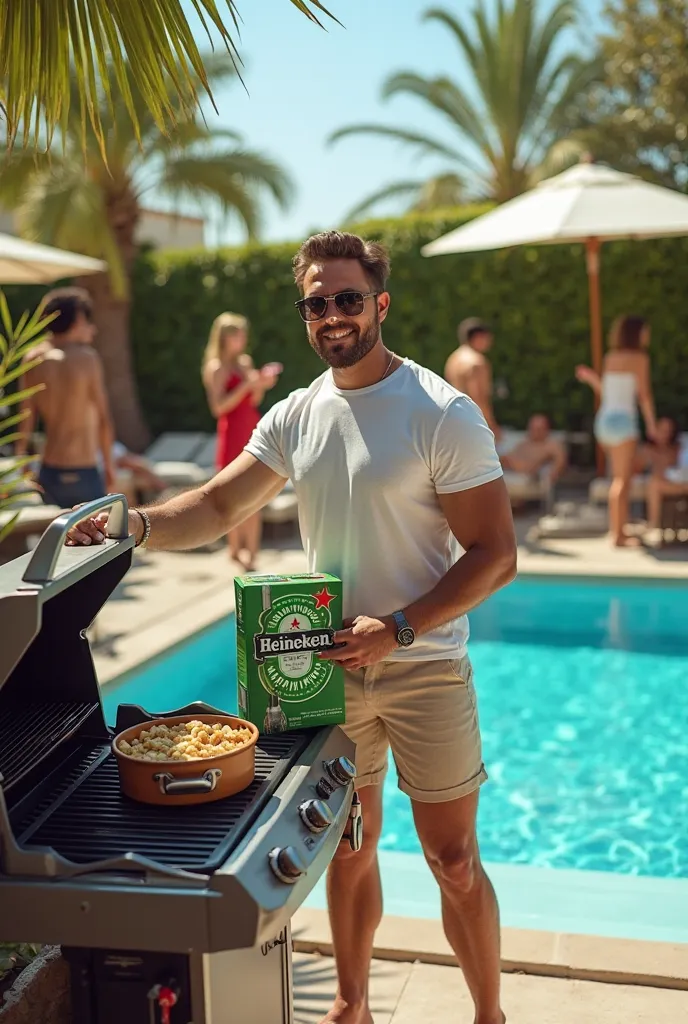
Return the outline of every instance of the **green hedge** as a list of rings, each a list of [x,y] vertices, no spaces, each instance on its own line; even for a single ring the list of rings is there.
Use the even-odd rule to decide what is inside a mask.
[[[492,355],[495,380],[505,384],[509,394],[495,401],[499,421],[522,427],[533,410],[547,410],[558,427],[589,427],[593,413],[590,389],[576,383],[572,373],[577,362],[590,362],[587,283],[581,246],[536,247],[481,254],[423,258],[420,246],[483,210],[453,211],[359,224],[358,232],[384,241],[391,249],[393,306],[383,332],[389,347],[440,372],[455,343],[457,323],[466,316],[479,315],[494,324],[496,341]],[[278,358],[286,367],[279,386],[267,396],[266,405],[309,383],[323,368],[311,350],[293,305],[296,295],[289,265],[297,244],[191,253],[151,254],[141,259],[136,271],[133,334],[136,367],[145,411],[153,431],[211,427],[199,376],[199,364],[211,321],[222,310],[240,311],[251,319],[253,352],[259,363]],[[688,341],[686,337],[686,297],[688,293],[688,239],[604,245],[602,257],[603,298],[606,327],[617,314],[630,311],[646,316],[653,325],[653,375],[659,411],[682,417],[686,409],[685,387],[688,382]]]

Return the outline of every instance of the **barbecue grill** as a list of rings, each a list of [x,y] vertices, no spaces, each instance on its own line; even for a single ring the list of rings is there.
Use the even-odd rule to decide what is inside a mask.
[[[0,940],[59,943],[72,969],[73,1024],[289,1024],[293,1021],[290,919],[326,868],[343,836],[355,849],[360,843],[360,807],[353,791],[353,746],[337,726],[261,737],[256,748],[256,777],[247,790],[221,801],[190,806],[152,806],[131,801],[122,792],[86,630],[131,565],[133,538],[127,537],[127,500],[119,494],[60,517],[49,527],[32,553],[0,567]],[[78,519],[111,506],[109,538],[101,547],[64,547],[65,534]],[[149,713],[136,705],[119,705],[115,731],[166,716]],[[167,714],[222,713],[199,702]]]

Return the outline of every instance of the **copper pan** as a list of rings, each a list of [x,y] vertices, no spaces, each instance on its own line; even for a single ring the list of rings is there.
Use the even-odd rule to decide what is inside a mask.
[[[259,735],[258,729],[251,723],[233,716],[200,714],[195,714],[161,719],[139,724],[121,732],[115,737],[113,748],[118,764],[122,791],[129,797],[143,803],[172,806],[205,803],[220,800],[242,791],[253,782],[255,775],[255,748]],[[199,721],[208,725],[219,723],[236,729],[245,728],[251,731],[251,739],[241,747],[229,752],[225,751],[214,757],[188,761],[172,760],[151,762],[137,759],[123,753],[118,747],[121,740],[129,742],[154,725],[174,726],[191,721]]]

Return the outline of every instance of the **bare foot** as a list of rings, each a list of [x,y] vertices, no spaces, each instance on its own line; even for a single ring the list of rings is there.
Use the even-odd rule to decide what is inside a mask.
[[[641,546],[641,541],[638,537],[634,536],[622,535],[624,536],[613,538],[613,546],[618,547],[637,548]]]
[[[249,551],[244,549],[238,554],[236,559],[245,572],[254,572],[256,568],[255,561],[255,556]]]
[[[337,999],[332,1009],[319,1024],[375,1024],[372,1015],[367,1005],[361,1006],[347,1003],[340,999]]]

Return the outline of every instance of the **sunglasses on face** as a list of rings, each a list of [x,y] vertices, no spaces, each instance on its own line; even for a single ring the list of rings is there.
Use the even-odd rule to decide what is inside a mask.
[[[326,316],[330,301],[334,301],[336,307],[343,316],[353,317],[363,314],[366,298],[375,297],[380,293],[371,292],[365,293],[353,290],[349,290],[326,296],[318,295],[301,298],[295,304],[303,321],[308,322],[318,321]]]

